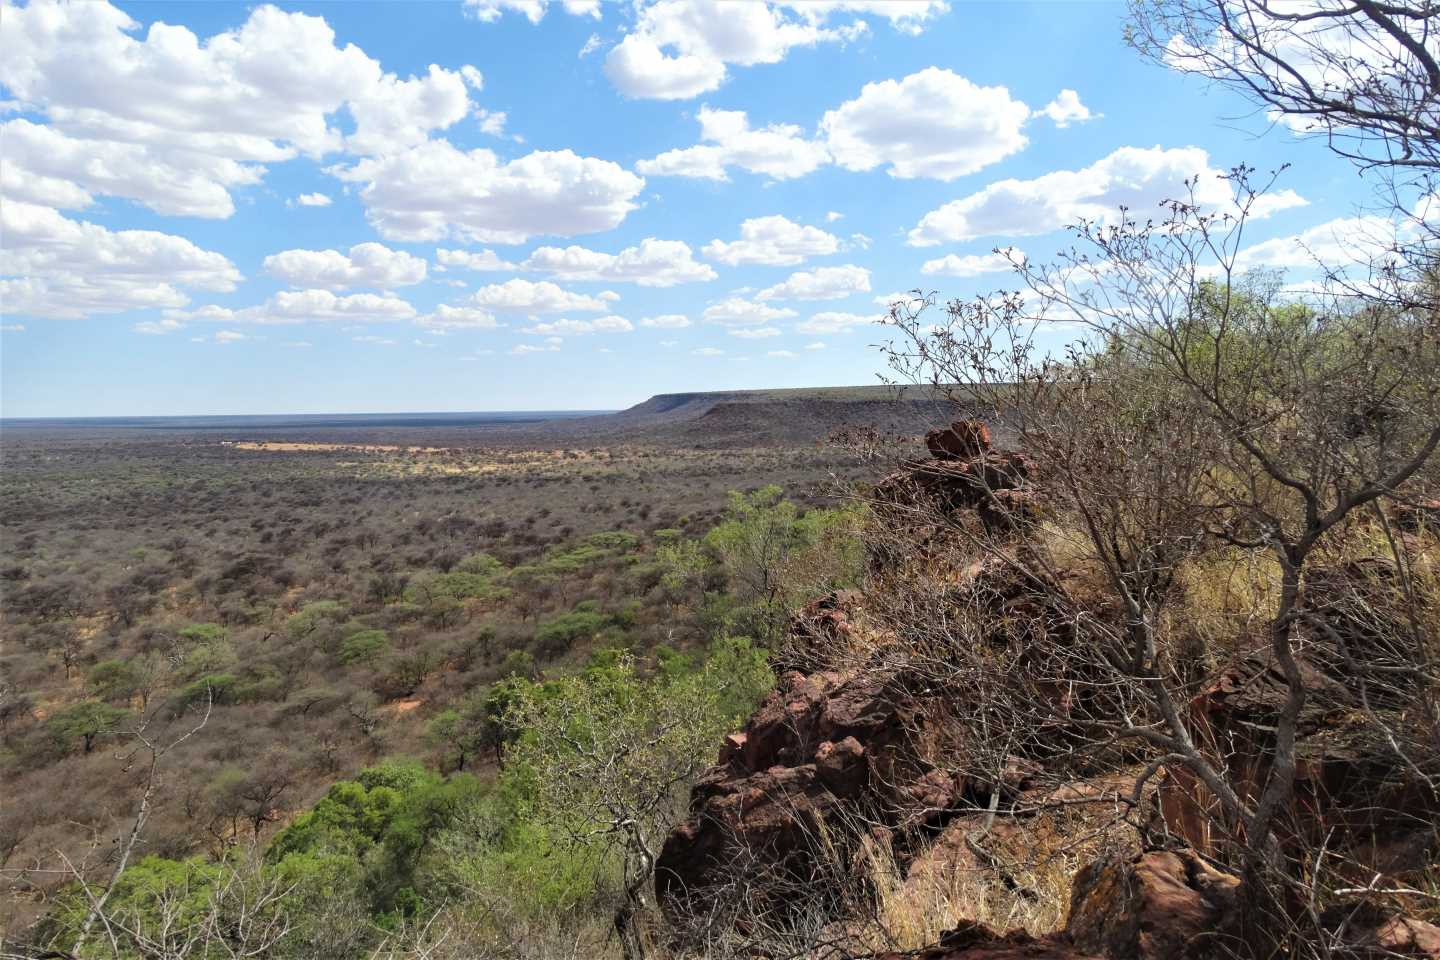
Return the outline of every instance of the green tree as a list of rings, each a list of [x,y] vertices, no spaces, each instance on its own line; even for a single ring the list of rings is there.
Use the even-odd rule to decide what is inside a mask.
[[[627,959],[643,954],[636,921],[647,905],[647,892],[652,881],[658,842],[683,813],[685,792],[700,769],[711,760],[715,741],[736,721],[737,706],[748,698],[749,706],[772,679],[762,660],[744,641],[730,641],[701,671],[678,675],[643,675],[631,656],[605,657],[582,674],[545,685],[521,687],[511,709],[511,722],[524,732],[512,750],[512,770],[532,786],[537,821],[572,843],[619,855],[624,899],[614,918]]]
[[[80,740],[86,754],[91,752],[97,740],[115,731],[126,718],[130,716],[129,711],[95,700],[87,700],[58,711],[46,721],[47,732],[62,746]]]

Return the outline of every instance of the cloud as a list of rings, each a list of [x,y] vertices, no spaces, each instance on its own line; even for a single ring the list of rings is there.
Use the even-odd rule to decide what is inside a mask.
[[[691,354],[696,356],[713,357],[724,356],[725,350],[713,347],[703,347],[692,350]]]
[[[0,137],[5,145],[5,166],[0,184],[6,197],[69,209],[91,206],[95,194],[123,197],[164,215],[224,218],[235,212],[229,188],[258,183],[264,168],[211,154],[151,150],[144,145],[68,135],[53,127],[18,118],[0,125]]]
[[[771,124],[759,129],[751,129],[745,111],[718,110],[702,105],[697,116],[700,126],[700,145],[667,151],[651,159],[638,161],[635,168],[644,175],[672,176],[727,181],[729,168],[735,167],[776,180],[791,179],[807,175],[830,160],[825,147],[807,138],[799,126],[787,124]],[[752,5],[724,5],[726,10]]]
[[[564,248],[541,247],[532,252],[521,267],[526,270],[548,273],[565,280],[581,280],[633,282],[646,287],[668,287],[686,283],[703,282],[715,279],[717,274],[710,266],[694,261],[692,249],[685,242],[647,238],[638,245],[624,249],[617,254],[608,254],[573,245]]]
[[[668,314],[658,316],[643,318],[639,321],[640,327],[664,329],[679,329],[691,326],[691,322],[686,315],[679,314]]]
[[[844,214],[836,211],[835,211],[829,211],[826,215],[826,221],[832,223],[844,218]]]
[[[1361,216],[1335,219],[1310,228],[1298,234],[1276,238],[1254,244],[1240,251],[1235,260],[1235,268],[1241,270],[1260,268],[1314,270],[1319,269],[1339,270],[1349,265],[1368,264],[1384,255],[1396,242],[1396,226],[1393,221],[1377,216]]]
[[[135,332],[147,335],[164,335],[178,331],[184,328],[184,321],[171,317],[166,317],[156,320],[139,321],[131,327]]]
[[[517,278],[502,283],[485,286],[475,292],[469,299],[476,306],[498,311],[530,314],[585,311],[603,312],[609,309],[605,294],[594,297],[570,291],[548,281],[533,282]]]
[[[361,335],[352,337],[353,342],[365,343],[378,345],[392,346],[398,344],[395,339],[374,335]]]
[[[242,332],[230,330],[222,330],[214,332],[213,339],[219,343],[226,344],[248,340],[252,338]]]
[[[926,177],[947,181],[982,169],[1023,149],[1028,141],[1023,131],[1031,110],[1021,101],[1012,98],[1005,86],[980,87],[950,70],[931,67],[901,79],[867,83],[857,97],[824,114],[820,124],[822,140],[837,164],[851,171],[867,171],[883,165],[891,176],[904,179]]]
[[[362,293],[341,296],[324,289],[297,291],[280,291],[260,304],[239,310],[211,305],[192,311],[171,311],[166,318],[179,321],[202,321],[267,325],[287,325],[314,322],[381,322],[407,320],[415,317],[416,311],[408,302],[389,295]]]
[[[496,22],[505,12],[514,12],[523,15],[533,24],[541,22],[553,0],[464,0],[464,10],[467,15],[486,23]],[[563,0],[563,8],[567,14],[575,16],[589,16],[597,19],[601,17],[600,0]]]
[[[295,204],[307,207],[323,207],[330,206],[333,201],[328,195],[316,192],[297,195],[295,199]]]
[[[783,350],[776,350],[768,351],[766,356],[774,358],[793,358],[797,356],[793,351],[781,349]]]
[[[1026,260],[1023,252],[1014,247],[1009,247],[997,252],[977,255],[948,255],[942,258],[928,260],[921,266],[921,272],[927,275],[936,275],[963,278],[970,278],[991,273],[1008,272],[1013,270],[1012,258],[1017,262],[1022,263]],[[910,296],[902,296],[897,299],[910,299]]]
[[[779,214],[744,220],[740,227],[740,240],[727,242],[715,239],[701,249],[707,258],[733,266],[745,264],[758,264],[782,266],[798,265],[808,258],[835,253],[839,248],[839,240],[833,235],[816,227],[800,225]]]
[[[838,299],[870,290],[870,274],[867,269],[853,265],[844,265],[831,267],[820,267],[812,271],[796,271],[785,281],[762,290],[756,296],[757,300],[793,299],[804,300],[821,300]]]
[[[1062,89],[1055,99],[1039,110],[1034,115],[1048,117],[1059,128],[1064,129],[1072,123],[1081,123],[1100,118],[1102,115],[1093,113],[1081,101],[1077,92],[1071,89]]]
[[[633,324],[625,318],[615,315],[609,315],[591,320],[564,319],[533,324],[523,331],[529,333],[550,336],[586,335],[596,333],[620,333],[631,332],[635,329]]]
[[[909,233],[909,243],[914,246],[966,241],[987,236],[1026,236],[1044,234],[1084,219],[1113,223],[1122,205],[1142,218],[1150,216],[1163,200],[1187,197],[1186,179],[1197,176],[1196,199],[1201,205],[1220,206],[1232,203],[1232,190],[1220,171],[1210,167],[1207,151],[1197,147],[1167,149],[1123,147],[1085,168],[1052,172],[1031,180],[1006,179],[989,185],[978,192],[928,212]]]
[[[836,14],[858,14],[885,17],[898,29],[914,33],[947,8],[943,0],[901,3],[858,2],[748,3],[715,3],[710,0],[658,0],[639,4],[635,27],[608,53],[604,70],[616,88],[629,97],[672,100],[688,99],[719,88],[728,79],[728,67],[778,63],[795,47],[853,40],[869,29],[862,19],[831,26],[830,19]]]
[[[538,345],[521,343],[515,345],[510,349],[509,353],[513,355],[523,355],[548,352],[558,352],[560,348],[558,344],[554,343],[548,343],[544,345]]]
[[[427,243],[453,237],[467,242],[520,244],[535,236],[571,236],[608,231],[619,225],[636,205],[635,199],[646,181],[612,162],[578,155],[569,150],[535,152],[505,163],[488,149],[460,150],[444,140],[434,140],[401,151],[329,170],[343,181],[363,184],[359,191],[369,222],[387,239]]]
[[[744,339],[763,339],[781,335],[782,331],[773,327],[742,327],[728,330],[729,335]]]
[[[183,289],[230,292],[243,277],[233,263],[220,253],[204,250],[184,238],[148,230],[113,231],[96,224],[68,219],[52,208],[11,200],[0,203],[0,299],[7,315],[59,319],[74,319],[141,308],[178,308],[190,302]]]
[[[812,334],[828,334],[843,333],[863,326],[878,323],[882,317],[874,314],[860,314],[841,312],[820,312],[795,325],[797,332]]]
[[[52,193],[51,206],[75,206],[89,192],[126,197],[161,213],[223,218],[234,213],[233,188],[259,183],[269,165],[302,155],[315,158],[341,150],[362,154],[393,151],[417,143],[463,119],[471,109],[468,89],[478,85],[480,75],[472,66],[451,71],[432,65],[424,75],[401,79],[353,44],[337,46],[333,30],[322,18],[263,5],[252,9],[243,25],[202,39],[185,27],[155,22],[141,35],[139,23],[108,2],[6,4],[0,22],[0,84],[29,110],[46,116],[45,126],[15,120],[6,135],[9,180],[19,179],[40,150],[49,150],[40,184]],[[331,121],[348,110],[350,134]],[[54,202],[61,189],[70,194],[69,203]]]
[[[379,243],[369,242],[352,246],[347,255],[335,250],[317,250],[294,249],[267,256],[262,264],[266,272],[295,288],[306,289],[320,288],[335,291],[356,287],[387,289],[423,282],[427,274],[427,262],[402,251],[392,250]]]
[[[797,316],[796,311],[786,308],[777,308],[738,297],[734,297],[715,304],[705,309],[703,316],[706,321],[727,326],[757,326]]]
[[[496,137],[506,137],[505,128],[508,121],[508,114],[503,111],[493,111],[481,108],[475,111],[475,118],[482,133]]]
[[[24,332],[26,328],[23,324],[0,324],[0,332],[7,333],[15,333]]]
[[[443,304],[437,306],[432,312],[415,318],[416,324],[434,331],[441,331],[457,329],[495,329],[502,326],[490,311],[478,307],[447,305]]]
[[[518,265],[505,260],[489,248],[478,252],[444,249],[436,249],[436,259],[442,268],[453,267],[475,271],[510,271],[519,269]]]
[[[827,346],[825,342],[821,341],[816,341],[806,344],[805,349],[809,351],[817,351],[826,349]]]

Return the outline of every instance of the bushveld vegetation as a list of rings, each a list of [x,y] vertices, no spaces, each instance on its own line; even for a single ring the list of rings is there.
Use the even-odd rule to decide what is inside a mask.
[[[1234,205],[1219,210],[1180,195],[1158,213],[1080,224],[1059,264],[1016,263],[1021,290],[940,306],[922,294],[893,308],[895,372],[984,416],[927,436],[930,458],[852,433],[851,448],[898,470],[821,508],[755,483],[706,484],[701,513],[665,481],[692,474],[704,453],[562,456],[521,465],[534,490],[513,490],[513,472],[456,456],[439,469],[415,450],[196,448],[166,464],[126,447],[31,443],[7,458],[3,763],[11,796],[0,833],[17,947],[63,957],[760,957],[986,956],[1303,958],[1435,956],[1440,901],[1440,306],[1433,217],[1440,80],[1428,6],[1322,4],[1302,12],[1246,0],[1178,0],[1133,8],[1131,40],[1144,55],[1240,88],[1265,107],[1304,120],[1385,187],[1395,228],[1388,242],[1304,289],[1238,267],[1246,222],[1265,202],[1253,170],[1233,170]],[[1063,354],[1036,348],[1036,324],[1061,318],[1078,334]],[[787,452],[747,461],[792,477],[805,466]]]
[[[448,474],[411,469],[425,455],[403,450],[248,450],[188,436],[166,444],[140,434],[79,438],[58,434],[5,438],[5,650],[0,662],[0,758],[7,789],[0,815],[6,930],[68,950],[85,930],[86,949],[106,953],[127,923],[126,951],[168,956],[220,921],[230,897],[292,917],[297,903],[348,904],[332,921],[356,929],[300,929],[288,920],[255,929],[267,949],[303,956],[368,949],[482,881],[510,887],[517,917],[536,922],[607,899],[623,877],[624,849],[560,843],[570,825],[540,817],[545,758],[520,737],[516,711],[585,695],[577,675],[648,708],[683,698],[690,722],[673,762],[693,773],[769,683],[756,674],[756,656],[792,604],[858,577],[855,510],[816,507],[842,459],[825,452],[612,450],[550,456],[472,449],[454,453]],[[437,850],[459,850],[458,823],[490,823],[498,833],[464,838],[467,877],[433,874]],[[662,837],[684,777],[672,784],[646,829]],[[101,930],[86,897],[108,891]],[[797,503],[756,478],[790,480]]]

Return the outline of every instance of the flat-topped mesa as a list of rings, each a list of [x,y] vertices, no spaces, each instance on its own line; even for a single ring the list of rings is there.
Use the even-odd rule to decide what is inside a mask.
[[[962,460],[982,455],[991,448],[991,438],[989,428],[983,421],[972,419],[957,419],[950,426],[931,430],[925,434],[925,443],[932,456],[940,460]]]

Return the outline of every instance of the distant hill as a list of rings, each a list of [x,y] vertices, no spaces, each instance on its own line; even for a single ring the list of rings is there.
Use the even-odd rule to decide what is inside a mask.
[[[583,447],[627,443],[712,449],[806,445],[820,442],[842,428],[870,428],[889,434],[916,436],[955,417],[955,408],[932,388],[871,386],[673,393],[656,395],[627,409],[615,412],[549,411],[522,412],[327,414],[245,416],[199,416],[10,420],[0,422],[0,432],[10,439],[50,436],[69,440],[147,438],[248,441],[418,444],[424,446]]]
[[[598,439],[665,443],[716,448],[800,444],[820,441],[841,428],[870,428],[890,433],[918,434],[953,417],[953,407],[932,389],[917,387],[858,386],[846,387],[660,394],[620,412],[533,425],[515,430],[551,438]],[[496,434],[513,432],[501,427]]]

